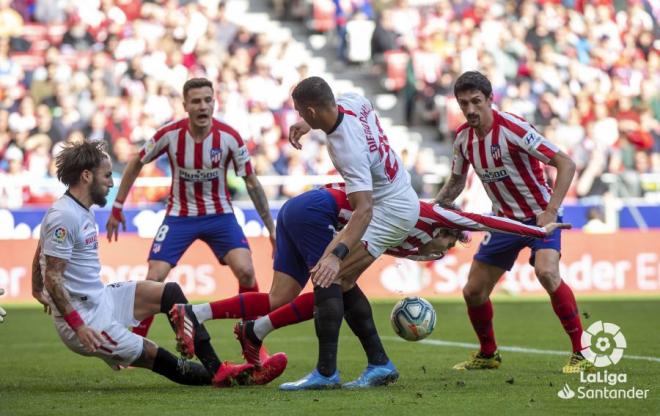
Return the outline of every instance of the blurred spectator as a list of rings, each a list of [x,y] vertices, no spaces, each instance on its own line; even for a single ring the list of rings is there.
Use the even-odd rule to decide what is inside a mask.
[[[49,190],[19,185],[37,177],[53,177],[52,157],[66,141],[88,138],[106,141],[117,168],[151,136],[159,124],[182,117],[181,84],[191,76],[207,76],[216,82],[217,99],[214,115],[233,124],[246,141],[259,174],[333,174],[333,170],[323,150],[324,135],[312,134],[301,154],[291,154],[286,139],[289,126],[299,118],[288,97],[292,86],[310,74],[306,56],[290,35],[272,36],[232,15],[230,4],[224,1],[38,0],[19,2],[12,8],[10,0],[0,0],[0,175],[13,179],[9,198],[3,179],[0,207],[47,200]],[[651,1],[612,2],[504,1],[466,0],[412,1],[326,0],[335,11],[330,13],[329,35],[338,40],[337,53],[347,59],[346,26],[375,26],[372,37],[350,38],[360,60],[369,55],[374,65],[384,64],[384,85],[402,94],[408,124],[431,123],[439,127],[442,137],[451,136],[464,120],[452,93],[453,80],[467,69],[480,69],[492,80],[496,106],[534,121],[535,127],[575,158],[579,171],[570,195],[575,198],[599,197],[611,187],[611,173],[634,195],[644,196],[649,175],[660,175],[660,60],[658,48],[658,12]],[[304,1],[274,1],[278,15],[306,20],[305,10],[316,10]],[[412,154],[408,167],[416,179],[438,171],[435,159]],[[270,198],[286,197],[304,188],[294,185],[265,187]],[[164,196],[147,192],[133,199],[142,203],[155,202]],[[152,175],[167,174],[168,165],[158,164]],[[426,186],[417,186],[422,196],[428,193]],[[380,13],[376,23],[374,9]]]
[[[590,207],[587,212],[587,220],[586,224],[582,227],[582,231],[586,233],[593,234],[601,234],[612,233],[616,231],[615,226],[606,223],[603,215],[601,209],[594,207]]]

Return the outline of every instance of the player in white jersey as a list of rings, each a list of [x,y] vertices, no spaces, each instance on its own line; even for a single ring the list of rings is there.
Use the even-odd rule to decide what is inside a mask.
[[[234,365],[227,363],[221,364],[210,343],[210,337],[203,326],[197,326],[195,340],[196,352],[203,365],[179,359],[153,342],[129,331],[126,326],[134,325],[147,316],[159,313],[167,313],[175,304],[187,300],[178,284],[148,281],[115,283],[106,286],[101,282],[98,249],[97,227],[91,205],[105,206],[108,191],[113,185],[111,163],[102,143],[85,141],[67,146],[56,158],[57,176],[69,189],[47,212],[42,222],[40,239],[33,262],[32,277],[33,296],[44,305],[46,313],[53,312],[55,327],[65,345],[78,354],[99,357],[116,370],[128,365],[150,369],[180,384],[229,386],[237,380],[249,383],[253,382],[254,366],[250,364]]]
[[[172,182],[166,216],[154,239],[148,258],[149,265],[147,279],[162,282],[191,244],[198,239],[207,243],[221,264],[228,265],[239,282],[239,293],[258,290],[248,242],[233,213],[226,178],[228,167],[231,162],[237,175],[243,177],[250,197],[270,234],[271,242],[274,246],[275,230],[265,193],[251,165],[249,153],[239,134],[229,126],[212,117],[215,103],[212,82],[203,78],[194,78],[187,81],[183,88],[184,108],[188,114],[187,118],[171,122],[160,128],[152,138],[146,142],[137,156],[129,162],[124,171],[113,209],[106,226],[108,240],[117,239],[120,222],[125,227],[125,217],[121,209],[131,187],[145,163],[151,162],[163,154],[167,154],[172,168]],[[133,330],[137,333],[146,336],[153,318],[148,318]]]
[[[492,109],[492,87],[488,79],[479,72],[469,71],[459,76],[454,87],[454,94],[467,121],[458,131],[454,144],[452,174],[435,199],[441,203],[450,203],[464,190],[468,168],[472,166],[481,180],[497,214],[529,224],[543,226],[561,219],[561,204],[574,177],[575,165],[567,155],[546,139],[528,123],[519,117]],[[501,357],[497,350],[492,322],[493,312],[489,297],[496,283],[506,270],[510,270],[522,248],[530,246],[532,253],[530,261],[541,284],[550,296],[553,308],[571,341],[573,352],[567,365],[561,370],[565,373],[574,373],[591,369],[593,365],[581,355],[582,327],[573,291],[559,276],[559,262],[561,246],[561,231],[557,230],[552,235],[540,240],[536,240],[496,233],[487,234],[474,258],[463,293],[471,322],[481,344],[480,350],[469,359],[453,367],[459,370],[499,368]],[[542,164],[553,166],[557,171],[554,187],[550,189],[543,174]]]
[[[327,247],[321,258],[311,271],[311,278],[314,284],[315,320],[319,342],[319,359],[315,370],[298,382],[281,384],[280,389],[309,389],[340,385],[336,364],[337,346],[340,327],[344,313],[344,300],[342,294],[342,280],[353,280],[388,248],[399,244],[414,225],[419,211],[418,199],[410,183],[410,178],[399,157],[391,148],[372,104],[366,99],[356,94],[347,94],[336,99],[330,87],[321,77],[311,77],[301,81],[291,92],[295,108],[303,120],[293,125],[288,137],[294,147],[300,149],[300,138],[313,128],[326,132],[328,151],[333,164],[346,184],[347,194],[354,212],[347,225]],[[375,343],[367,346],[369,364],[360,380],[371,380],[367,384],[385,384],[396,380],[398,373],[385,352],[377,335],[369,339]],[[368,301],[362,292],[356,288],[356,302],[364,306],[365,315],[355,316],[351,328],[364,343],[364,337],[376,332]],[[355,259],[361,259],[354,276],[337,275],[342,262],[350,263]]]

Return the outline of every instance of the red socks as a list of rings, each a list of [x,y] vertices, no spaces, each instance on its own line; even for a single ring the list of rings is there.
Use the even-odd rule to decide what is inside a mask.
[[[140,324],[132,329],[132,332],[136,334],[146,338],[147,335],[151,325],[152,325],[154,319],[154,315],[153,315],[149,317],[140,322]]]
[[[268,314],[270,310],[269,293],[246,292],[227,299],[211,302],[210,305],[213,319],[239,318],[246,319],[251,319]]]
[[[313,318],[314,302],[314,292],[309,292],[300,295],[290,302],[269,313],[268,316],[274,328],[278,328],[312,319]]]
[[[472,307],[468,306],[468,314],[473,327],[480,341],[480,352],[485,355],[489,356],[493,354],[497,349],[492,322],[493,316],[493,310],[491,302],[489,298],[484,304],[476,307]]]
[[[562,280],[558,288],[550,296],[552,305],[554,310],[566,332],[569,336],[571,340],[573,351],[577,352],[582,350],[581,341],[582,331],[582,326],[575,298],[571,288]]]
[[[255,282],[254,286],[250,287],[243,286],[239,284],[239,289],[238,293],[241,294],[241,293],[254,292],[259,292],[259,288],[258,284],[255,278]]]

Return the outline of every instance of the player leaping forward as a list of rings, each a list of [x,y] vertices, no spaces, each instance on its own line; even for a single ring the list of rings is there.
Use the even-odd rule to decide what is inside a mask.
[[[274,246],[274,226],[267,199],[260,183],[252,168],[248,151],[239,134],[229,126],[213,118],[214,98],[212,83],[205,78],[192,78],[183,85],[184,110],[188,113],[188,118],[172,122],[159,129],[153,137],[147,141],[137,156],[129,162],[124,171],[113,209],[106,226],[108,240],[117,239],[120,222],[125,227],[125,218],[121,208],[143,165],[156,159],[163,154],[167,154],[172,168],[172,182],[166,216],[155,237],[148,256],[149,266],[147,280],[163,282],[171,270],[194,241],[200,239],[210,247],[220,263],[228,265],[239,282],[239,293],[252,291],[259,292],[248,243],[234,215],[226,182],[228,164],[233,163],[235,172],[245,180],[248,193],[270,234],[271,242]],[[146,336],[153,319],[149,317],[133,330],[137,333]]]

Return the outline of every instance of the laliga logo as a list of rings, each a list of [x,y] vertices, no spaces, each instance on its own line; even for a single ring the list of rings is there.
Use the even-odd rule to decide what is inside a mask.
[[[582,351],[583,356],[597,367],[605,367],[616,364],[621,360],[624,350],[627,346],[626,340],[618,325],[606,322],[598,321],[591,325],[582,335],[581,340],[583,347]]]

